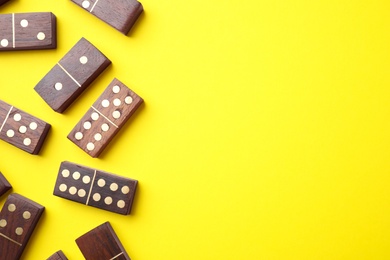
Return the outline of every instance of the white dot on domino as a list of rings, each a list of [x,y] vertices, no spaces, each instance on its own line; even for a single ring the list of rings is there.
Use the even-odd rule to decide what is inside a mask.
[[[118,110],[117,110],[112,113],[113,118],[118,119],[120,118],[121,114]]]
[[[19,121],[20,121],[22,117],[21,116],[19,113],[16,113],[13,118],[14,120],[18,122]]]
[[[114,94],[115,93],[116,94],[120,92],[120,87],[117,85],[115,85],[112,90]]]
[[[78,192],[78,196],[81,197],[81,198],[86,196],[86,191],[84,189],[80,189]]]
[[[127,104],[131,104],[133,102],[133,98],[131,96],[127,96],[125,99],[125,103]]]
[[[42,41],[43,40],[44,40],[46,36],[43,32],[39,32],[37,35],[37,39]]]
[[[57,83],[56,82],[54,86],[57,91],[58,91],[62,90],[63,86],[62,83],[58,82]]]
[[[75,195],[77,192],[77,188],[73,186],[69,188],[69,192],[71,195]]]
[[[86,9],[89,8],[90,4],[90,2],[86,0],[82,2],[82,7]]]
[[[26,146],[27,146],[31,145],[31,141],[32,142],[30,138],[26,138],[23,140],[23,144]]]
[[[123,194],[128,194],[130,192],[130,188],[127,186],[123,186],[121,190]]]
[[[80,173],[76,171],[77,172],[74,172],[72,176],[74,180],[78,180],[81,176],[81,174]]]
[[[97,141],[100,141],[102,139],[102,135],[99,133],[98,133],[94,135],[94,139]]]
[[[35,122],[31,122],[29,126],[31,130],[36,130],[38,127],[37,123]]]
[[[0,222],[0,227],[5,227],[7,225],[7,221],[5,219],[1,219]]]
[[[82,56],[82,58],[81,56],[79,60],[81,64],[86,64],[88,62],[88,58],[86,56]]]
[[[117,203],[117,206],[120,208],[124,208],[125,206],[125,201],[121,200],[120,199]]]
[[[70,175],[70,171],[68,169],[64,169],[62,172],[62,176],[65,178],[69,177]]]
[[[109,125],[105,123],[103,124],[102,124],[101,128],[104,132],[108,131],[110,127],[109,126]]]
[[[97,120],[99,119],[99,114],[95,112],[94,111],[91,115],[92,120],[96,121]]]
[[[28,20],[24,19],[22,21],[21,19],[20,25],[25,28],[26,27],[28,26]]]
[[[105,204],[110,205],[112,204],[113,200],[112,198],[108,196],[108,198],[107,196],[104,200]]]
[[[120,106],[121,104],[121,100],[117,98],[115,100],[114,98],[113,104],[116,106]]]
[[[81,140],[83,138],[83,134],[80,132],[76,132],[75,137],[76,140]]]
[[[91,178],[88,176],[84,176],[82,179],[83,183],[88,184],[90,182]]]
[[[85,121],[83,125],[84,129],[89,130],[90,129],[92,125],[91,122],[87,121],[86,122]]]
[[[97,183],[99,187],[104,187],[106,183],[104,179],[99,179]]]
[[[14,204],[9,204],[8,209],[10,212],[14,212],[16,209],[16,205]]]
[[[118,188],[118,184],[114,183],[113,182],[110,186],[110,190],[112,191],[116,191]]]
[[[90,142],[88,143],[86,149],[87,147],[87,150],[91,151],[95,149],[95,145],[92,143]]]
[[[15,233],[20,236],[21,235],[23,234],[23,228],[19,227],[18,226],[15,230]]]
[[[66,184],[62,184],[59,186],[59,190],[62,192],[65,192],[67,189],[67,185]]]
[[[12,138],[14,136],[15,132],[11,129],[7,131],[6,134],[8,137]]]
[[[32,214],[28,211],[24,211],[23,214],[23,218],[27,220],[30,219],[31,215]]]
[[[109,100],[105,99],[106,100],[103,100],[101,104],[102,104],[102,106],[106,108],[109,107],[110,103]]]
[[[93,200],[97,202],[100,201],[101,197],[102,196],[98,193],[94,193],[96,194],[93,194],[92,199],[93,197]]]
[[[10,42],[6,39],[2,39],[0,42],[0,45],[3,47],[7,47],[9,43]]]
[[[27,127],[25,126],[20,126],[19,128],[19,132],[23,134],[27,132]]]

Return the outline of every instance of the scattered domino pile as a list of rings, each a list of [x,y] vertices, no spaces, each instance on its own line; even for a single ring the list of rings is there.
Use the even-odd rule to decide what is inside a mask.
[[[74,163],[65,161],[60,164],[53,195],[115,213],[126,215],[130,213],[138,181]],[[142,98],[117,79],[113,80],[106,89],[80,120],[69,134],[67,138],[92,157],[98,157],[104,149],[143,102]],[[111,64],[110,60],[86,39],[82,38],[53,67],[34,88],[51,109],[59,113],[64,112],[91,83]],[[0,14],[0,51],[54,49],[57,45],[55,14],[48,12],[37,12],[35,13],[22,13]],[[11,260],[20,258],[43,212],[45,207],[17,193],[10,193],[0,213],[0,260]],[[51,127],[50,124],[5,102],[0,100],[0,139],[31,154],[38,154]],[[142,4],[135,0],[71,0],[76,4],[83,8],[122,33],[126,35],[130,30],[143,10]],[[109,222],[106,222],[76,239],[77,244],[86,259],[130,259]],[[13,187],[0,171],[0,197]],[[67,259],[61,250],[52,255],[48,259]],[[108,17],[107,13],[116,13],[114,17]],[[0,0],[1,5],[10,0]]]

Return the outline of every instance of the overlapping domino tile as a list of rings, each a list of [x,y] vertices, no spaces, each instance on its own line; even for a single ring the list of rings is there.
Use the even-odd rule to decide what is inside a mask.
[[[56,182],[53,194],[60,197],[87,205],[125,215],[130,214],[137,184],[137,181],[129,178],[123,177],[95,169],[65,161],[61,163]]]
[[[70,140],[82,149],[88,154],[93,157],[98,157],[113,138],[125,124],[128,120],[135,112],[142,103],[143,99],[117,79],[114,79],[73,129],[68,136]]]

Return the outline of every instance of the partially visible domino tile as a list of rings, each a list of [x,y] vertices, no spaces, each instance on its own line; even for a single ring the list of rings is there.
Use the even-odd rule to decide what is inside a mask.
[[[84,166],[65,161],[61,163],[56,182],[53,194],[60,197],[87,205],[125,215],[130,214],[131,209],[138,181],[129,178],[123,177],[109,173]]]
[[[4,175],[0,172],[0,196],[1,196],[6,193],[6,192],[12,188],[11,184],[8,182]]]
[[[117,79],[114,79],[69,134],[68,139],[70,140],[92,157],[98,157],[109,143],[143,102],[143,99]]]
[[[71,0],[84,9],[97,17],[108,24],[121,32],[126,35],[130,30],[135,23],[138,18],[143,11],[143,5],[136,0]]]
[[[68,260],[68,259],[60,249],[59,251],[58,251],[49,257],[47,260]]]
[[[0,51],[19,50],[51,49],[57,48],[56,25],[56,18],[52,12],[36,12],[34,13],[22,13],[0,14]]]
[[[120,241],[109,222],[106,222],[101,225],[88,232],[82,236],[76,239],[76,242],[85,259],[88,260],[109,260],[113,259],[118,260],[131,260]]]
[[[112,62],[93,45],[83,37],[76,44],[44,77],[35,87],[35,90],[54,111],[61,113],[65,111],[69,106]]]
[[[0,0],[0,6],[5,3],[9,1],[10,0]]]
[[[51,125],[42,120],[27,113],[19,109],[0,100],[0,139],[9,143],[29,153],[34,154],[38,154],[44,141],[51,126]]]
[[[25,248],[41,216],[44,210],[43,206],[27,198],[15,193],[9,195],[0,213],[0,260],[8,260],[19,259]]]

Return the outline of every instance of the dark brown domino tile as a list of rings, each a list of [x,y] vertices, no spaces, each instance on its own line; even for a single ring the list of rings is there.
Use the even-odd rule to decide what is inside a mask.
[[[137,20],[140,15],[143,11],[143,7],[141,3],[135,0],[71,0],[75,3],[84,9],[97,17],[108,24],[121,32],[126,35],[130,30]]]
[[[9,143],[29,153],[34,154],[38,154],[44,141],[51,126],[51,125],[38,118],[31,115],[19,109],[0,100],[0,139]]]
[[[58,251],[49,257],[47,260],[68,260],[68,259],[60,249],[59,251]]]
[[[56,182],[53,194],[60,197],[87,205],[125,215],[131,214],[130,213],[138,181],[132,179],[116,175],[84,166],[65,161],[61,163]]]
[[[52,12],[37,12],[35,13],[22,13],[0,14],[0,51],[21,50],[51,49],[57,48],[56,25],[56,18]]]
[[[8,260],[19,259],[29,240],[44,210],[44,207],[29,199],[18,194],[13,193],[9,195],[0,213],[0,260]]]
[[[6,192],[12,188],[11,184],[8,182],[4,175],[0,172],[0,197],[6,193]]]
[[[68,136],[69,141],[70,140],[92,157],[98,157],[109,143],[125,124],[128,120],[135,112],[142,103],[143,99],[117,79],[114,79],[102,94],[81,119],[73,129]]]
[[[120,241],[109,222],[106,222],[101,225],[95,228],[77,239],[76,238],[76,242],[86,260],[106,260],[110,259],[121,260],[130,260],[130,258],[126,252]]]
[[[111,64],[110,60],[86,39],[82,38],[76,44],[44,77],[35,87],[35,90],[53,110],[60,113],[64,112],[91,83]]]

